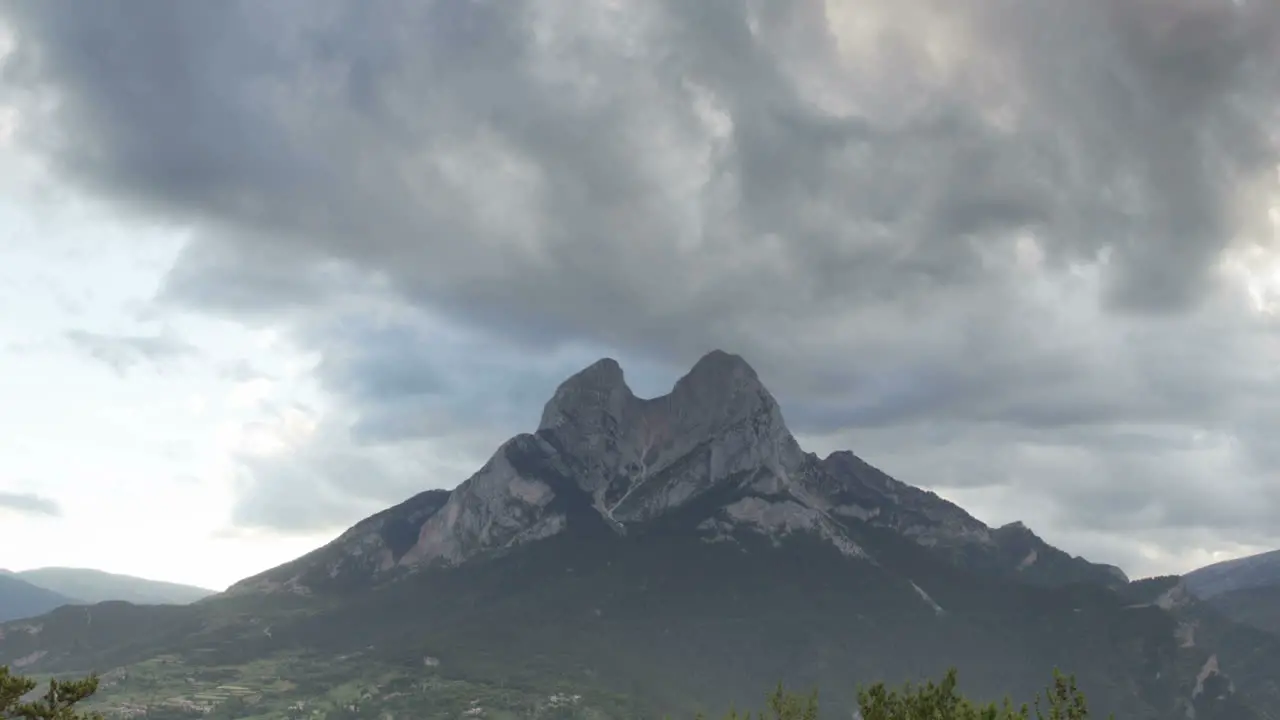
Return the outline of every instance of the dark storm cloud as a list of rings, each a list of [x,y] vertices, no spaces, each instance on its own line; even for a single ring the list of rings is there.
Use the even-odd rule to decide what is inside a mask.
[[[347,330],[346,336],[335,342],[337,349],[326,355],[319,369],[319,376],[328,387],[360,402],[376,402],[402,398],[410,399],[425,395],[439,395],[443,389],[443,381],[431,368],[430,339],[421,337],[415,329],[402,327],[359,327]]]
[[[123,374],[142,362],[148,362],[158,366],[166,362],[196,354],[196,348],[186,341],[168,332],[152,335],[113,335],[80,330],[70,330],[64,335],[76,348],[93,358],[108,365],[119,374]]]
[[[18,43],[4,70],[8,91],[29,113],[20,138],[80,186],[199,228],[167,279],[166,299],[292,326],[304,347],[322,354],[319,378],[339,399],[359,442],[370,446],[485,428],[493,434],[529,429],[554,382],[599,354],[617,354],[660,387],[711,346],[740,352],[756,366],[798,431],[835,436],[896,461],[915,483],[1017,487],[1018,477],[1081,464],[1161,493],[1157,480],[1188,463],[1169,436],[1126,427],[1227,430],[1257,445],[1247,430],[1280,418],[1262,398],[1275,394],[1263,358],[1274,356],[1270,329],[1241,321],[1222,292],[1219,266],[1234,243],[1267,242],[1280,145],[1280,4],[1191,0],[924,0],[859,3],[729,1],[582,3],[563,0],[208,3],[50,1],[0,4]],[[1087,497],[1061,485],[1045,502],[1089,525],[1104,505],[1153,526],[1183,526],[1205,501],[1201,491],[1169,492],[1167,509],[1145,510],[1105,488]],[[430,316],[434,325],[380,323],[358,313],[366,296],[400,300],[406,317]],[[1226,528],[1242,517],[1210,508],[1200,522]],[[1045,443],[1071,446],[1067,457],[1027,454]],[[1127,440],[1152,450],[1150,461],[1128,462]],[[1237,472],[1233,459],[1215,461],[1214,472]],[[468,327],[466,339],[437,330]]]
[[[55,500],[35,494],[0,491],[0,511],[7,510],[25,514],[53,517],[59,517],[62,513],[61,507]]]
[[[18,3],[8,9],[20,42],[7,74],[31,87],[56,87],[61,101],[43,140],[65,170],[95,187],[178,214],[233,225],[218,262],[258,271],[263,254],[336,257],[389,275],[400,288],[514,332],[532,322],[544,339],[585,335],[659,351],[690,353],[730,308],[803,312],[816,301],[862,302],[909,297],[989,280],[977,249],[1018,228],[1032,228],[1055,259],[1078,260],[1112,248],[1111,299],[1122,307],[1181,308],[1196,300],[1238,223],[1235,189],[1274,167],[1277,147],[1268,125],[1276,109],[1276,8],[1269,4],[1092,0],[1066,5],[1005,2],[917,3],[969,58],[941,85],[936,64],[911,35],[930,33],[878,9],[886,24],[876,41],[890,49],[867,67],[842,67],[819,5],[801,1],[756,10],[745,2],[638,4],[575,13],[558,2],[331,2],[177,6],[166,2]],[[801,86],[810,71],[822,90],[879,104],[836,113]],[[227,289],[262,297],[306,290],[271,284]],[[796,298],[758,298],[761,282],[796,286]],[[209,261],[196,243],[177,276]],[[1010,115],[1003,123],[988,117],[994,107]]]
[[[543,402],[550,398],[559,382],[608,352],[608,348],[596,345],[566,346],[553,353],[532,354],[516,341],[389,303],[373,301],[333,310],[302,325],[297,334],[300,343],[322,354],[316,375],[325,388],[347,402],[354,414],[352,428],[359,441],[374,444],[413,438],[444,438],[456,433],[466,434],[480,428],[508,435],[536,428]],[[630,363],[626,375],[636,393],[668,391],[670,379],[666,370],[651,363]]]

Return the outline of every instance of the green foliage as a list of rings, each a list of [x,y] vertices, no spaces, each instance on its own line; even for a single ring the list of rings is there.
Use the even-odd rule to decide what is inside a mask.
[[[883,682],[858,691],[858,704],[861,720],[1088,720],[1090,716],[1084,695],[1077,687],[1074,677],[1055,672],[1053,682],[1042,695],[1037,696],[1032,706],[1016,706],[1007,698],[1001,703],[978,704],[957,693],[957,670],[951,669],[939,683],[929,682],[921,687],[908,683],[900,689],[890,689]],[[806,695],[786,691],[780,684],[767,700],[768,710],[759,714],[757,720],[818,720],[818,704],[816,692]],[[736,710],[726,716],[726,720],[751,720],[751,714],[739,715]]]
[[[0,720],[101,720],[101,715],[80,713],[73,708],[75,704],[88,698],[96,692],[99,680],[94,676],[74,681],[50,680],[48,690],[40,699],[33,702],[24,702],[23,698],[36,688],[36,682],[24,677],[11,674],[7,666],[0,666]]]
[[[1001,707],[994,704],[978,705],[957,693],[957,672],[951,669],[940,683],[930,682],[920,688],[907,683],[901,690],[887,689],[883,682],[859,691],[858,697],[859,707],[864,720],[1024,720],[1028,717],[1026,706],[1015,708],[1007,699]]]

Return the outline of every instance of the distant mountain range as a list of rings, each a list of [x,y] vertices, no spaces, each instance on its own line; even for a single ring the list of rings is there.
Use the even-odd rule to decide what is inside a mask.
[[[1187,574],[1184,578],[1188,588],[1199,597],[1206,600],[1232,618],[1280,635],[1280,551],[1273,551],[1253,556],[1214,564]]]
[[[123,601],[138,604],[187,604],[212,595],[214,591],[186,585],[151,580],[90,569],[52,567],[16,572],[0,569],[0,621],[41,615],[62,605],[75,604],[83,605],[109,601]]]
[[[41,615],[53,609],[76,601],[51,590],[28,582],[12,573],[0,570],[0,622],[10,620]]]
[[[1188,573],[1185,578],[1188,588],[1198,596],[1205,598],[1209,598],[1237,591],[1280,586],[1280,549],[1248,557],[1216,563]]]
[[[846,712],[858,683],[934,678],[955,665],[965,691],[982,698],[1030,699],[1056,668],[1075,673],[1099,718],[1113,711],[1123,720],[1277,720],[1280,716],[1280,637],[1230,615],[1177,577],[1130,581],[1121,571],[1055,549],[1020,522],[993,529],[934,493],[902,483],[847,451],[820,458],[797,445],[774,399],[743,358],[716,350],[703,358],[662,398],[637,399],[614,360],[600,360],[563,382],[546,405],[536,432],[510,438],[475,474],[451,491],[429,490],[356,524],[328,545],[193,605],[144,607],[114,601],[0,625],[0,661],[35,673],[104,673],[99,708],[162,717],[380,717],[421,715],[426,707],[438,717],[623,718],[753,706],[779,680],[800,688],[819,686],[827,709]]]
[[[17,572],[17,576],[29,582],[88,603],[94,603],[116,600],[140,604],[183,604],[192,603],[216,593],[212,590],[188,585],[146,579],[92,569],[52,567]]]

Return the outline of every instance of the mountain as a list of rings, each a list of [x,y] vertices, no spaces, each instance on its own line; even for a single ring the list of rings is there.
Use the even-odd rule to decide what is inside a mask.
[[[28,582],[64,595],[77,598],[89,603],[117,600],[140,604],[185,604],[194,602],[214,594],[215,591],[187,585],[151,580],[92,569],[49,567],[18,572],[16,576]]]
[[[1280,586],[1248,588],[1226,592],[1213,597],[1210,603],[1231,618],[1269,632],[1280,635]]]
[[[1199,597],[1210,598],[1221,594],[1239,590],[1280,586],[1280,549],[1243,558],[1219,562],[1193,571],[1184,575],[1188,588]]]
[[[1280,635],[1280,550],[1213,564],[1187,574],[1185,578],[1190,591],[1209,602],[1228,616],[1258,628]]]
[[[504,442],[480,470],[452,491],[429,490],[360,522],[327,545],[195,605],[146,608],[120,603],[59,610],[32,621],[0,625],[0,664],[20,659],[31,672],[104,672],[104,701],[127,710],[168,698],[236,716],[279,717],[322,704],[337,716],[378,717],[432,709],[441,716],[630,717],[751,705],[780,679],[796,687],[820,686],[827,707],[848,710],[856,684],[936,677],[956,665],[965,690],[981,697],[1030,699],[1057,667],[1075,673],[1096,709],[1129,719],[1270,720],[1280,706],[1280,639],[1235,621],[1188,593],[1180,579],[1131,582],[1118,570],[1052,548],[1021,522],[993,529],[937,495],[898,481],[847,451],[821,458],[803,450],[788,430],[778,404],[743,358],[716,350],[699,360],[666,396],[642,400],[630,392],[618,362],[604,358],[563,382],[545,406],[537,430]]]
[[[482,469],[453,492],[430,491],[364,521],[321,550],[233,586],[229,593],[287,590],[305,593],[346,584],[361,587],[412,569],[457,565],[473,558],[500,553],[565,532],[574,510],[586,513],[578,522],[599,524],[622,536],[708,495],[732,494],[731,500],[704,519],[698,529],[706,539],[728,539],[738,529],[774,537],[794,533],[815,534],[844,555],[874,562],[849,537],[848,523],[887,529],[945,554],[961,565],[1048,586],[1087,580],[1109,585],[1128,581],[1118,568],[1090,563],[1049,546],[1020,523],[993,530],[953,504],[894,479],[846,451],[821,459],[803,452],[784,424],[780,408],[741,357],[716,350],[701,359],[668,395],[646,400],[632,395],[616,360],[602,359],[561,384],[544,409],[537,433],[517,436],[503,445]]]
[[[28,582],[7,571],[0,571],[0,621],[5,621],[42,615],[57,607],[78,602],[71,598]]]

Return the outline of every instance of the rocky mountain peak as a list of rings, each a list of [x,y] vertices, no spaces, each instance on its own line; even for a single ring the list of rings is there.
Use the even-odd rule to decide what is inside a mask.
[[[716,349],[702,357],[665,395],[648,399],[637,398],[626,385],[620,366],[612,359],[599,360],[562,383],[545,407],[538,432],[555,439],[555,444],[582,464],[576,482],[593,497],[602,516],[619,523],[648,517],[698,494],[725,477],[754,468],[776,469],[798,462],[802,454],[786,427],[777,403],[742,357]],[[675,476],[663,474],[680,462],[688,463],[693,454],[706,457]]]
[[[753,368],[737,355],[715,350],[700,358],[687,374],[677,381],[670,394],[654,401],[664,402],[674,414],[687,418],[699,415],[709,431],[714,431],[714,426],[727,426],[753,416],[765,418],[773,424],[783,425],[780,409],[775,399],[763,385]]]
[[[669,394],[646,400],[637,398],[626,383],[623,369],[614,358],[604,358],[593,363],[561,383],[544,407],[538,430],[555,430],[570,426],[579,432],[624,431],[629,422],[639,421],[654,424],[678,418],[701,416],[712,425],[731,423],[762,411],[780,422],[781,418],[776,401],[761,383],[755,371],[741,356],[714,349],[698,360],[689,371],[677,381]]]
[[[715,381],[727,378],[733,378],[739,381],[759,382],[756,372],[741,356],[718,349],[709,352],[696,361],[690,370],[678,383],[693,383]]]
[[[804,453],[787,428],[778,404],[743,357],[716,349],[700,358],[665,396],[638,398],[627,385],[621,365],[611,357],[598,360],[562,382],[545,405],[537,432],[511,438],[473,475],[451,492],[424,493],[357,525],[321,551],[255,579],[253,588],[312,588],[345,578],[355,584],[404,568],[459,563],[487,553],[499,553],[577,528],[595,532],[607,527],[622,535],[681,508],[702,519],[680,516],[712,543],[733,538],[736,531],[761,532],[774,539],[795,532],[815,533],[847,556],[874,558],[854,541],[855,528],[870,526],[890,530],[954,561],[1049,583],[1110,572],[1049,547],[1018,523],[994,531],[959,507],[933,493],[898,481],[846,450],[822,458]]]
[[[998,531],[1014,534],[1013,533],[1035,535],[1023,521],[1013,521],[997,528]]]
[[[626,383],[623,370],[614,358],[604,358],[593,363],[567,379],[558,386],[553,396],[545,405],[539,425],[539,430],[551,430],[585,418],[595,424],[603,423],[608,419],[616,421],[621,418],[628,404],[634,401],[635,397]]]
[[[544,408],[538,431],[550,431],[579,456],[591,456],[614,447],[635,446],[634,460],[641,465],[650,464],[642,456],[672,442],[689,447],[703,443],[727,428],[749,421],[759,428],[772,425],[777,433],[788,436],[777,402],[760,381],[754,369],[740,356],[715,349],[698,360],[667,394],[646,400],[635,396],[625,382],[622,368],[611,358],[600,359],[560,384]]]

